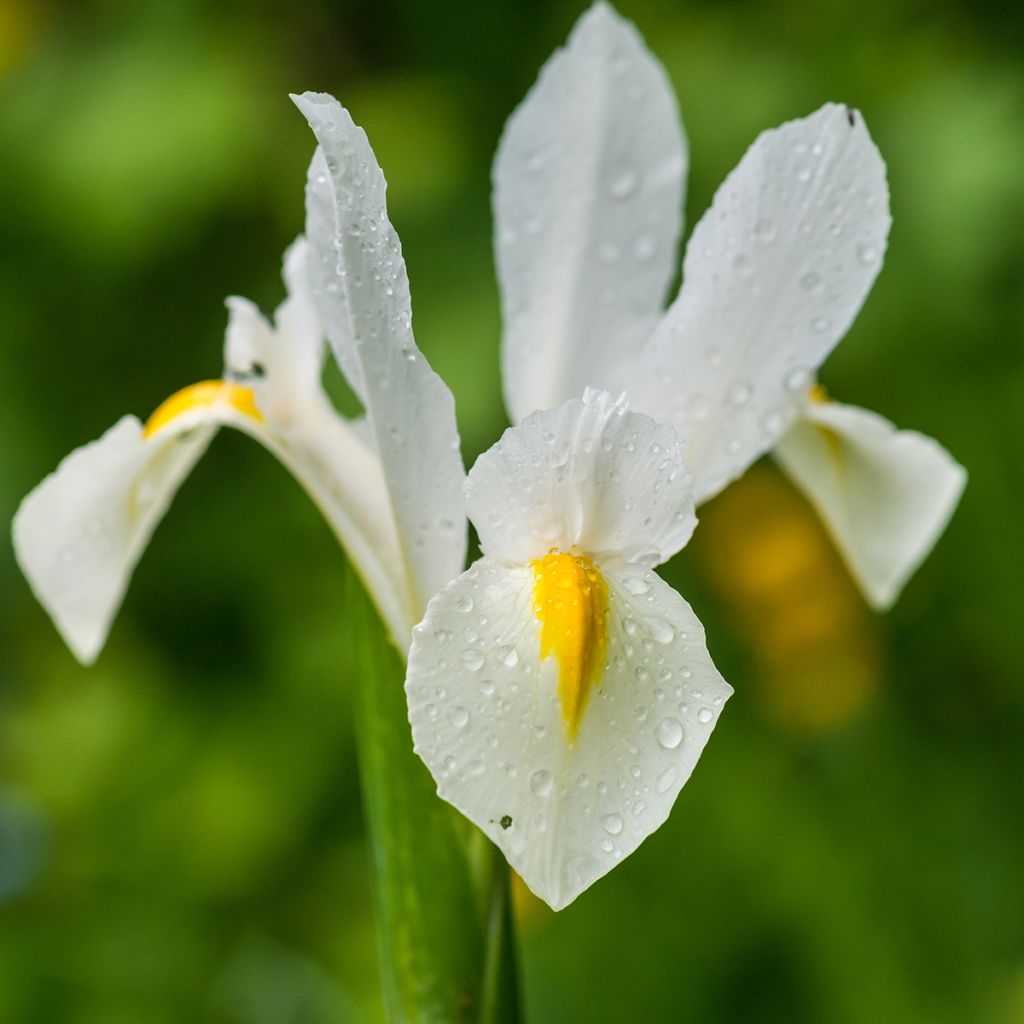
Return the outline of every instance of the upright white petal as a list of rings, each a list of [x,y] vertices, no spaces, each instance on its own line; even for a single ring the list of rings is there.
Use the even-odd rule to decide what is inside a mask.
[[[502,359],[506,404],[513,421],[581,394],[587,385],[619,389],[622,369],[651,333],[675,270],[687,153],[675,97],[666,75],[631,23],[624,21],[607,3],[597,2],[580,18],[566,45],[546,63],[535,86],[509,120],[499,146],[493,172],[496,257],[502,296],[504,331]]]
[[[462,500],[463,471],[451,393],[418,351],[412,335],[409,285],[398,237],[387,216],[384,179],[365,135],[336,100],[324,94],[306,93],[293,99],[311,125],[321,147],[311,165],[307,188],[307,236],[311,250],[310,271],[321,320],[348,381],[364,402],[371,432],[381,461],[403,555],[409,571],[413,604],[420,604],[461,570],[465,560],[466,534]]]
[[[625,401],[592,389],[583,398],[566,402],[557,408],[532,414],[518,427],[507,430],[500,441],[478,459],[466,483],[466,511],[478,530],[482,550],[493,559],[522,564],[541,557],[551,548],[584,550],[593,555],[614,554],[628,561],[664,562],[687,542],[695,526],[691,480],[682,465],[682,446],[673,430],[627,408]]]
[[[288,407],[301,406],[310,395],[320,392],[324,349],[324,332],[313,301],[309,272],[309,246],[301,236],[285,251],[283,272],[287,295],[275,312],[273,327],[267,322],[254,304],[244,298],[234,297],[227,299],[230,316],[225,343],[224,357],[226,370],[240,376],[271,376],[274,381],[273,398],[283,413],[290,414]]]
[[[833,402],[810,403],[804,415],[776,446],[775,456],[820,513],[871,605],[882,610],[892,605],[905,583],[930,551],[951,517],[966,482],[966,471],[937,442],[915,431],[900,431],[879,415],[862,409]]]
[[[804,120],[794,121],[761,135],[718,191],[712,205],[693,232],[686,251],[683,287],[653,336],[630,389],[638,408],[675,425],[687,442],[687,464],[695,478],[698,502],[711,496],[770,448],[799,414],[812,375],[851,324],[880,268],[890,222],[885,166],[858,112],[831,103]]]
[[[92,664],[102,647],[134,569],[148,541],[180,485],[211,441],[216,425],[187,423],[188,429],[166,430],[150,441],[144,440],[142,423],[127,415],[96,441],[74,451],[22,501],[12,525],[16,557],[35,594],[80,662]]]
[[[558,662],[540,659],[540,623],[533,609],[534,572],[528,567],[508,567],[484,558],[430,601],[424,622],[414,631],[406,686],[415,746],[438,783],[438,792],[489,835],[530,888],[554,908],[559,910],[631,852],[663,822],[692,771],[731,689],[714,667],[706,649],[703,628],[686,602],[646,567],[623,564],[602,566],[609,594],[607,665],[584,713],[574,742],[568,743],[558,693]]]

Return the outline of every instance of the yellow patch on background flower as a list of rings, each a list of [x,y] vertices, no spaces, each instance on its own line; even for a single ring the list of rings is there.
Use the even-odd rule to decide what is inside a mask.
[[[608,594],[604,579],[588,557],[553,550],[542,559],[534,561],[534,610],[541,623],[541,659],[556,656],[559,663],[559,696],[570,742],[574,742],[592,685],[599,680],[604,667],[607,636]]]
[[[252,388],[232,381],[210,380],[191,385],[175,393],[161,404],[148,419],[144,427],[143,436],[148,439],[182,415],[193,410],[226,405],[258,422],[263,422],[263,417],[256,404]]]

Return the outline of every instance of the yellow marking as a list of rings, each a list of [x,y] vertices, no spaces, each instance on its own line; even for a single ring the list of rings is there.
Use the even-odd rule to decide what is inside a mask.
[[[542,559],[534,561],[534,610],[541,623],[541,660],[554,655],[559,661],[558,691],[570,744],[574,742],[592,685],[599,681],[604,668],[607,639],[608,596],[606,583],[590,559],[585,556],[559,552],[555,549]]]
[[[182,415],[196,409],[205,409],[220,406],[228,406],[258,422],[263,422],[263,417],[256,404],[252,388],[232,381],[210,380],[197,383],[178,391],[162,403],[149,418],[144,426],[143,437],[148,439]]]
[[[817,404],[823,404],[829,401],[828,391],[820,384],[816,383],[808,388],[807,397],[810,402]]]

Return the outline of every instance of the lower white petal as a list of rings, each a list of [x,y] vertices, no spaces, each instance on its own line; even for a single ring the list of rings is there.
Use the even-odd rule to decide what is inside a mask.
[[[821,515],[869,602],[880,610],[892,605],[910,576],[931,550],[953,513],[966,481],[966,471],[937,442],[917,432],[897,430],[893,424],[873,412],[833,402],[809,404],[802,419],[786,434],[774,450],[776,458],[805,493]]]
[[[406,684],[415,746],[433,774],[440,794],[475,822],[500,848],[529,887],[556,910],[565,906],[634,849],[664,821],[697,760],[731,691],[709,659],[702,627],[687,603],[648,568],[624,563],[600,568],[608,588],[607,664],[582,715],[574,741],[569,739],[558,693],[558,662],[554,657],[541,661],[541,624],[534,610],[534,572],[530,566],[510,568],[486,557],[435,596],[414,635]]]
[[[185,477],[205,450],[218,427],[209,423],[183,433],[171,430],[146,440],[139,419],[127,415],[97,440],[74,451],[24,499],[12,523],[16,557],[35,594],[78,659],[85,664],[93,662],[102,647],[132,573],[152,533]]]

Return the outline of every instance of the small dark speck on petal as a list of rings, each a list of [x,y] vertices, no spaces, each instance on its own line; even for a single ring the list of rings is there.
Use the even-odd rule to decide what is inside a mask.
[[[848,122],[851,127],[855,126],[856,122],[856,111],[851,106],[846,106],[846,111]]]
[[[502,816],[499,822],[500,825],[503,830],[507,830],[512,825],[513,821],[512,817],[506,814],[507,815]]]

